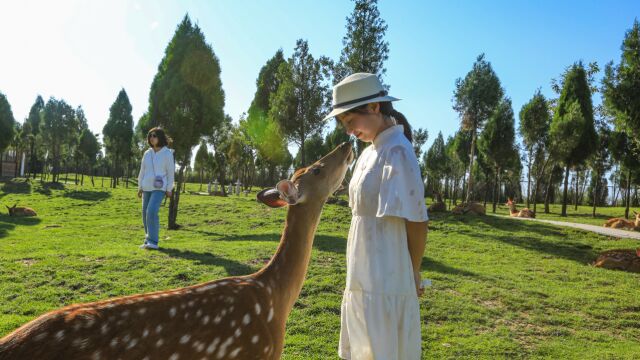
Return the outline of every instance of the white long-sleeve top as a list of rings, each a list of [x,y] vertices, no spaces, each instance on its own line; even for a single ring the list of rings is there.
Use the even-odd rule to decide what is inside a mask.
[[[175,166],[173,153],[166,145],[157,152],[150,148],[145,152],[142,158],[140,171],[138,177],[138,189],[145,191],[153,191],[155,190],[170,191],[174,188],[174,180]],[[162,176],[163,182],[163,188],[154,188],[154,180],[156,175]]]

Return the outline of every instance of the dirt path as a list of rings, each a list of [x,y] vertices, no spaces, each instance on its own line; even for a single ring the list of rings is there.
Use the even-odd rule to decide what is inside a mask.
[[[495,216],[504,217],[517,220],[542,222],[551,224],[559,226],[570,227],[592,232],[604,235],[609,236],[620,238],[627,238],[640,240],[640,232],[623,230],[610,228],[606,228],[602,226],[591,225],[589,224],[576,223],[560,221],[543,219],[536,219],[524,218],[512,217],[500,215],[492,215]]]

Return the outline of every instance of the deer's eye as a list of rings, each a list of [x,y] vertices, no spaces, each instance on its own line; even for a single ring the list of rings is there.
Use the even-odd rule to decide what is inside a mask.
[[[318,175],[320,172],[320,168],[314,168],[313,167],[312,172],[314,175]]]

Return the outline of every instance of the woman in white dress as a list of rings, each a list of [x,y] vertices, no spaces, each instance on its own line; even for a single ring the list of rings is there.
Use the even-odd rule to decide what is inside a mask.
[[[353,212],[347,246],[347,279],[341,309],[341,325],[339,355],[342,359],[363,360],[373,359],[390,360],[415,360],[421,358],[421,326],[418,296],[422,295],[420,268],[426,241],[428,216],[423,194],[424,190],[418,163],[411,142],[411,129],[405,117],[394,109],[391,102],[399,99],[388,96],[376,75],[359,72],[346,78],[333,87],[333,110],[325,119],[336,117],[348,134],[370,144],[361,154],[355,165],[349,188],[349,204]]]

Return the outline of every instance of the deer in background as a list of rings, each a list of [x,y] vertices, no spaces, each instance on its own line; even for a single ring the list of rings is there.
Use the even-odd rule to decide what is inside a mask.
[[[28,216],[37,216],[37,213],[32,208],[26,207],[17,207],[17,203],[12,207],[6,206],[8,210],[9,215],[12,216],[17,216],[15,217],[23,216],[27,217]]]
[[[636,230],[640,231],[640,213],[633,211],[635,218],[635,222],[627,220],[623,218],[613,218],[606,221],[603,225],[605,227],[609,227],[613,228],[622,229]]]
[[[640,248],[635,249],[637,250],[619,249],[606,251],[600,254],[593,264],[595,266],[610,269],[614,269],[632,272],[640,273]]]
[[[274,189],[265,189],[258,194],[258,200],[271,207],[288,207],[284,229],[277,251],[268,264],[257,272],[246,276],[230,277],[183,288],[69,306],[47,313],[24,325],[0,340],[0,359],[106,359],[168,359],[175,360],[200,359],[279,359],[283,350],[286,320],[302,288],[311,254],[313,240],[325,200],[340,186],[348,167],[354,157],[350,143],[344,143],[309,167],[298,170],[290,180],[281,180]]]
[[[436,198],[436,202],[432,203],[428,208],[428,212],[443,212],[447,210],[446,208],[446,204],[443,202],[441,194],[439,192],[435,192]]]
[[[468,203],[462,203],[455,206],[451,211],[455,215],[464,215],[468,214],[473,215],[485,215],[486,211],[485,207],[481,204],[474,202],[470,202]]]
[[[516,205],[512,200],[513,199],[509,198],[506,204],[505,205],[509,207],[511,217],[533,218],[535,218],[535,213],[531,210],[527,208],[525,208],[519,211],[517,210]]]

